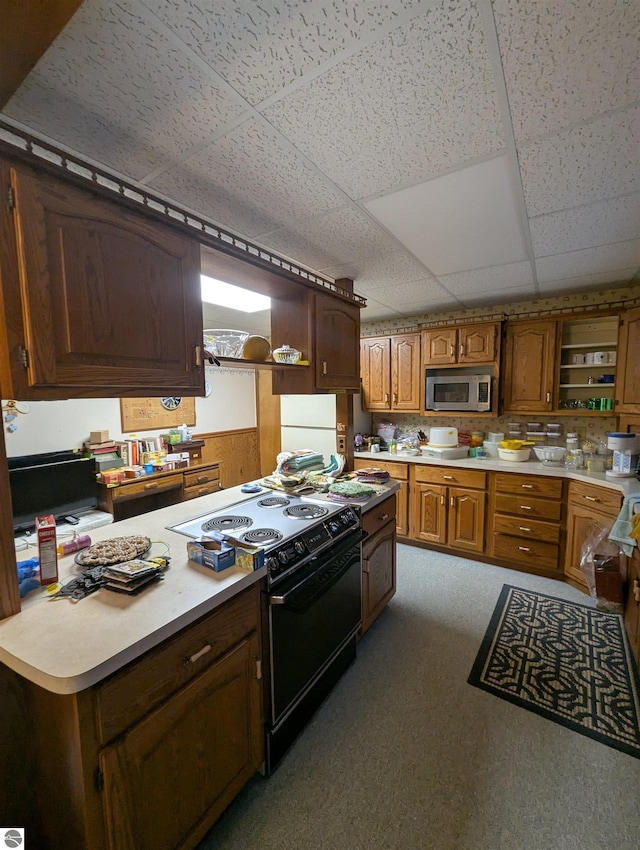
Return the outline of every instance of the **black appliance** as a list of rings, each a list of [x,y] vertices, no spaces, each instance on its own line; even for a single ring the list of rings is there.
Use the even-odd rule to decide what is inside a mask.
[[[34,530],[36,516],[52,514],[57,521],[68,515],[95,508],[98,503],[98,489],[94,458],[84,458],[77,452],[70,450],[7,458],[12,504],[13,528],[16,533]]]
[[[357,634],[361,620],[361,533],[359,516],[351,506],[318,501],[286,494],[275,493],[263,495],[171,527],[175,531],[196,538],[216,530],[266,548],[267,582],[270,698],[266,736],[266,770],[269,775],[338,680],[355,658]]]

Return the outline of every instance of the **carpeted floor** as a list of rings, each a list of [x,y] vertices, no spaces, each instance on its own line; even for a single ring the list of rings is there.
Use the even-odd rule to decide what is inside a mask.
[[[419,850],[634,850],[640,846],[640,761],[467,684],[467,679],[504,583],[583,603],[589,599],[565,584],[402,545],[398,546],[398,593],[389,607],[360,643],[357,659],[270,779],[254,778],[200,845],[200,850]]]

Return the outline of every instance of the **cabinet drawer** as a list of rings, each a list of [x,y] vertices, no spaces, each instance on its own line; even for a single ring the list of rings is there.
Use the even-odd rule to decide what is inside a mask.
[[[391,496],[362,515],[361,524],[362,528],[369,536],[373,535],[388,522],[393,519],[395,522],[396,510],[396,498],[394,493]]]
[[[493,543],[494,555],[499,558],[511,561],[538,569],[540,568],[550,570],[558,569],[558,559],[559,551],[558,546],[553,544],[534,540],[525,540],[501,534],[496,534]]]
[[[388,461],[380,462],[374,460],[356,459],[354,461],[354,469],[360,469],[374,466],[386,470],[392,478],[399,480],[408,480],[408,464],[399,462]]]
[[[542,539],[551,543],[558,543],[560,539],[560,528],[559,524],[530,519],[526,519],[507,516],[496,514],[493,519],[493,530],[504,534],[523,538],[527,540],[533,539],[538,540]]]
[[[505,473],[497,473],[495,483],[497,492],[506,493],[527,493],[552,499],[562,499],[562,485],[563,483],[561,479],[538,477],[539,476]]]
[[[455,468],[441,467],[421,465],[414,466],[415,481],[421,483],[431,483],[452,486],[460,486],[477,489],[484,489],[486,484],[486,473],[477,471]]]
[[[572,481],[569,484],[569,501],[577,505],[594,507],[600,510],[611,511],[615,517],[620,510],[622,503],[622,494],[604,487],[599,487],[589,484]]]
[[[120,734],[191,679],[196,676],[249,633],[257,628],[259,621],[259,590],[257,584],[226,603],[220,608],[183,630],[94,688],[98,733],[101,743],[105,744]]]
[[[183,491],[183,500],[188,500],[210,494],[211,493],[216,492],[220,489],[220,485],[219,481],[213,481],[207,484],[199,485],[186,488]]]
[[[150,479],[142,478],[139,480],[113,488],[112,495],[113,502],[137,498],[146,495],[162,492],[176,488],[181,488],[183,481],[182,473],[178,473]]]
[[[527,496],[523,491],[523,495],[508,495],[497,493],[495,497],[495,512],[513,514],[518,516],[560,521],[562,513],[562,503],[550,500]]]
[[[185,488],[189,488],[210,483],[219,481],[219,468],[217,465],[213,467],[205,467],[184,472],[184,484]],[[213,493],[213,490],[208,491]]]

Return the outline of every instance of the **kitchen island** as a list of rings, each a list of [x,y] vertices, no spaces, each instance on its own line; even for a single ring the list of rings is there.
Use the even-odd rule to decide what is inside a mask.
[[[156,850],[194,847],[264,760],[264,722],[269,680],[265,634],[265,567],[247,574],[234,566],[218,574],[187,559],[187,537],[166,527],[255,498],[234,487],[91,531],[92,542],[124,535],[147,535],[153,543],[149,556],[169,555],[171,559],[165,578],[132,597],[102,589],[74,603],[68,598],[50,599],[42,588],[24,598],[22,612],[0,622],[0,688],[4,694],[0,740],[5,757],[0,768],[0,795],[10,822],[25,826],[31,846],[88,850]],[[397,485],[382,486],[361,510],[373,517],[375,507],[390,503]],[[61,582],[80,573],[72,555],[59,560]],[[19,558],[27,558],[36,551],[21,550]]]

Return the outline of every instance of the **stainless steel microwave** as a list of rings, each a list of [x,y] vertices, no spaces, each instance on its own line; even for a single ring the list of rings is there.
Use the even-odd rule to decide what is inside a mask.
[[[465,375],[441,375],[436,376],[426,373],[425,409],[436,411],[491,411],[491,385],[492,379],[490,375],[469,374]]]

